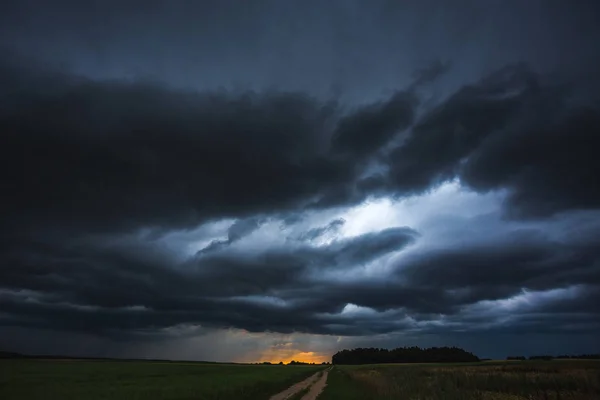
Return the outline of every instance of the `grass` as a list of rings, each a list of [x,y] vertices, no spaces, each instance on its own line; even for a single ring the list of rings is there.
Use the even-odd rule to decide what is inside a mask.
[[[258,399],[263,400],[322,369],[322,366],[296,366],[174,363],[144,362],[42,360],[0,360],[0,398],[4,400],[17,399],[59,399],[63,400],[78,399],[94,400],[105,399],[160,399],[195,399],[199,400]]]
[[[454,400],[584,400],[600,399],[600,361],[513,361],[495,363],[491,362],[463,365],[405,365],[336,366],[330,374],[328,384],[319,400],[338,399],[385,399]]]
[[[287,399],[288,400],[301,400],[305,395],[309,393],[310,389],[310,386],[299,391]]]
[[[328,373],[327,385],[318,398],[318,400],[335,400],[339,399],[350,400],[366,400],[377,399],[376,393],[366,386],[351,377],[349,368],[336,366]]]

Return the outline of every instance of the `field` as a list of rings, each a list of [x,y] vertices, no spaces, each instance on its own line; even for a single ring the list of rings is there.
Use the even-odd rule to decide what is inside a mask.
[[[391,399],[448,400],[456,399],[467,400],[475,399],[488,400],[595,400],[600,399],[600,361],[561,361],[487,362],[465,365],[400,365],[336,366],[329,374],[328,384],[318,400],[344,399],[349,400]]]
[[[15,399],[84,399],[88,400],[105,399],[160,399],[213,399],[217,400],[240,399],[258,399],[263,400],[322,369],[322,366],[305,366],[253,365],[154,362],[138,362],[62,360],[0,360],[0,399],[6,400]]]
[[[174,362],[52,360],[0,360],[0,399],[117,399],[213,399],[217,400],[240,399],[259,399],[266,400],[325,368],[321,366],[300,366],[213,364]],[[532,361],[486,362],[470,364],[392,364],[345,366],[335,366],[323,379],[328,384],[317,400],[373,400],[384,399],[425,400],[475,400],[600,400],[600,361],[561,360],[557,361]],[[304,386],[291,397],[281,396],[277,398],[302,400],[312,387]]]

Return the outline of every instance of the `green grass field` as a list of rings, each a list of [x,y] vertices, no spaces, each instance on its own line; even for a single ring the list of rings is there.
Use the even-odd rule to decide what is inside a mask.
[[[223,400],[232,399],[264,399],[325,368],[321,366],[305,366],[253,365],[145,362],[42,360],[0,360],[0,400],[17,399],[76,399],[80,400],[113,399],[194,399],[198,400],[207,399]]]
[[[600,399],[600,361],[584,361],[570,360],[564,361],[485,362],[476,364],[458,365],[441,364],[435,365],[389,365],[336,366],[329,375],[328,385],[318,400],[344,399],[349,400],[399,399],[440,400],[475,400],[595,400]]]
[[[265,399],[320,370],[324,370],[324,366],[283,366],[157,362],[57,360],[0,360],[0,399],[195,399]],[[486,362],[470,364],[396,364],[349,366],[335,366],[329,374],[327,385],[319,400],[376,400],[381,399],[460,400],[595,400],[600,399],[600,361],[560,361]],[[305,391],[293,398],[301,398]]]

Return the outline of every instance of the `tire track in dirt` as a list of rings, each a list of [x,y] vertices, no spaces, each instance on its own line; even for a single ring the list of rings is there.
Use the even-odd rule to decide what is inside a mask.
[[[300,400],[314,400],[321,392],[325,388],[328,371],[332,368],[326,369],[328,370],[318,372],[308,378],[293,385],[281,392],[270,397],[269,400],[286,400],[293,396],[300,391],[310,387],[309,392]]]
[[[324,389],[327,383],[328,372],[331,370],[331,366],[330,368],[324,371],[320,379],[315,383],[311,386],[309,392],[304,396],[303,396],[301,400],[316,400],[317,398]]]

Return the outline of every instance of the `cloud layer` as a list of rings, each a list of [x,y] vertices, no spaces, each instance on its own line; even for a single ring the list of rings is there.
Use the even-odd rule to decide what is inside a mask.
[[[47,64],[20,51],[6,50],[0,63],[0,181],[3,189],[0,228],[0,324],[12,333],[25,328],[34,339],[36,330],[52,330],[140,344],[177,338],[183,341],[224,329],[232,335],[329,335],[318,344],[287,348],[287,355],[339,347],[335,336],[360,344],[367,336],[380,343],[417,337],[445,337],[512,334],[589,335],[599,332],[600,242],[600,161],[596,153],[600,143],[599,80],[577,51],[580,62],[540,69],[539,60],[553,59],[549,53],[527,62],[507,57],[466,77],[458,57],[419,63],[403,78],[392,81],[384,95],[323,95],[323,91],[280,85],[276,88],[203,88],[147,79],[120,78]],[[268,347],[243,350],[255,355],[272,354]]]

